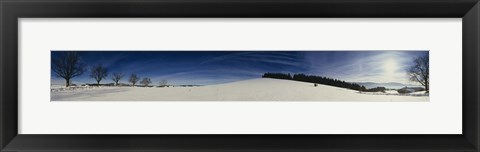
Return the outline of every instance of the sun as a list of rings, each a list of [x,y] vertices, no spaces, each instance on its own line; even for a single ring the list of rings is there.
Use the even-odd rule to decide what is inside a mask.
[[[384,76],[385,80],[390,81],[394,80],[395,74],[398,69],[398,65],[396,60],[393,58],[389,58],[385,60],[383,64],[383,68]]]
[[[384,69],[385,73],[394,73],[397,69],[398,68],[397,63],[395,60],[396,59],[391,58],[387,59],[384,63]]]

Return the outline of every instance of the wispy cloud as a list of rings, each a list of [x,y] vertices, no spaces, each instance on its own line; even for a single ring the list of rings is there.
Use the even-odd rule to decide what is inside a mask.
[[[86,63],[90,66],[96,64],[102,64],[107,67],[110,73],[115,72],[121,72],[126,75],[122,82],[126,82],[130,74],[136,74],[142,77],[149,77],[156,83],[161,80],[166,80],[172,83],[181,84],[215,84],[254,78],[259,78],[264,72],[302,73],[320,75],[355,82],[362,82],[366,81],[377,82],[394,82],[409,83],[406,78],[405,69],[411,64],[411,60],[416,56],[427,51],[309,51],[93,51],[89,51],[82,56]],[[92,83],[93,79],[89,78],[87,73],[72,80],[76,83]],[[52,82],[58,83],[62,82],[60,78],[52,77]],[[106,78],[102,83],[107,83],[112,82],[110,78]]]
[[[249,62],[264,63],[268,63],[284,65],[293,66],[302,66],[303,64],[303,55],[297,55],[295,54],[300,54],[302,52],[292,53],[288,53],[268,51],[253,51],[249,52],[242,52],[236,53],[220,56],[201,62],[200,64],[205,64],[217,62],[226,62],[224,61],[231,62],[236,63],[236,64]]]
[[[310,59],[310,68],[308,73],[317,74],[323,75],[331,77],[335,77],[341,79],[354,82],[364,82],[368,81],[373,82],[391,82],[410,83],[406,76],[406,68],[412,64],[412,59],[420,53],[408,51],[378,51],[376,52],[366,52],[370,55],[362,55],[350,57],[346,57],[337,61],[329,63],[322,62],[321,60]],[[394,64],[390,67],[385,67],[389,64]],[[351,54],[355,54],[354,52]]]

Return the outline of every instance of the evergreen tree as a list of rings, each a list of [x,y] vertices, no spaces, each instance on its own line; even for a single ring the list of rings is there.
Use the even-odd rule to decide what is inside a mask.
[[[266,78],[285,79],[298,81],[307,82],[332,86],[351,89],[353,90],[364,91],[368,90],[365,87],[355,83],[345,82],[346,81],[331,78],[313,75],[298,74],[294,74],[292,77],[290,73],[284,74],[286,73],[266,73],[261,77]]]

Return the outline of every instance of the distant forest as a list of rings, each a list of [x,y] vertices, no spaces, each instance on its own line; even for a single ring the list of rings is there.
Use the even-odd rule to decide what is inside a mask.
[[[290,80],[320,84],[350,89],[359,91],[370,92],[385,91],[385,87],[379,87],[370,89],[366,89],[366,87],[365,86],[354,83],[346,82],[341,80],[325,77],[313,75],[299,74],[294,74],[293,76],[289,73],[267,73],[263,74],[262,78],[270,78],[281,79]]]

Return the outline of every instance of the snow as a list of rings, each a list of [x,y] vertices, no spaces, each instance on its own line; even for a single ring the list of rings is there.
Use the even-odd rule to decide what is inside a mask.
[[[419,92],[415,92],[409,93],[409,95],[418,96],[426,96],[424,95],[428,96],[429,92],[428,94],[426,91],[417,91]]]
[[[387,90],[384,92],[361,92],[362,94],[377,95],[389,95],[406,96],[429,96],[429,94],[425,91],[421,91],[409,93],[402,94],[395,90]]]
[[[394,90],[386,90],[385,93],[391,95],[398,95],[399,94],[398,91]]]
[[[51,101],[392,101],[425,102],[429,101],[429,96],[406,96],[379,94],[374,95],[361,93],[357,91],[341,88],[331,86],[321,85],[314,87],[313,83],[300,82],[296,81],[262,78],[222,84],[193,87],[166,87],[160,88],[154,87],[150,88],[136,87],[106,87],[86,89],[79,89],[71,91],[51,91]]]

